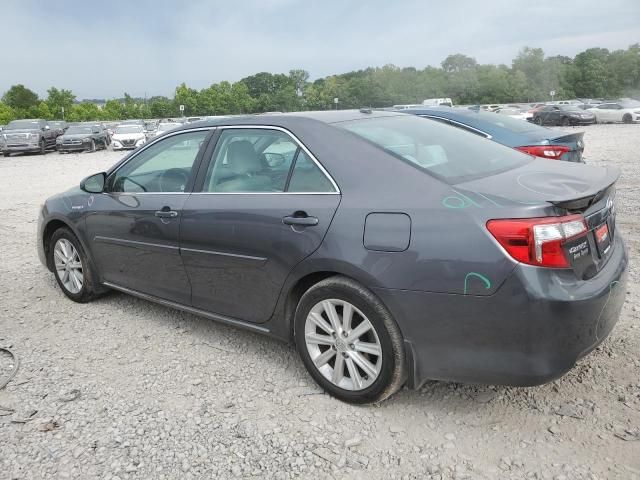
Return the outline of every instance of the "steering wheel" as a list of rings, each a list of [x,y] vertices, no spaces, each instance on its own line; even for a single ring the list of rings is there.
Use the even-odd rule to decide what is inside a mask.
[[[160,191],[165,192],[184,192],[188,180],[188,176],[186,172],[179,168],[172,168],[163,172],[158,179]]]

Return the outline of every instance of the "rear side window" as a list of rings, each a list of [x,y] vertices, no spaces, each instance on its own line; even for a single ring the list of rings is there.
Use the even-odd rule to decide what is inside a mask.
[[[311,158],[302,150],[300,150],[295,161],[295,164],[292,172],[287,191],[290,192],[314,192],[318,193],[335,192],[334,188],[329,180]]]
[[[519,167],[531,161],[528,156],[492,141],[436,122],[430,122],[415,116],[397,116],[356,120],[333,124],[351,132],[383,149],[394,156],[410,163],[418,168],[435,176],[449,183],[456,183],[467,180],[488,176]]]
[[[336,192],[332,184],[325,174],[289,134],[275,129],[229,129],[223,130],[217,142],[204,182],[203,191],[215,193],[267,193],[302,192],[315,193]]]

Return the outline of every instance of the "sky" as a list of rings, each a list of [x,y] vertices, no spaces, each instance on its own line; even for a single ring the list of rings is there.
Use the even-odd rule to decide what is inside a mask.
[[[547,55],[573,55],[591,47],[622,49],[640,41],[640,0],[360,0],[110,0],[106,2],[34,0],[3,1],[1,12],[0,95],[14,84],[22,83],[44,97],[51,86],[73,90],[78,99],[121,97],[125,91],[135,97],[159,95],[173,96],[174,88],[182,82],[193,88],[200,89],[224,80],[234,82],[258,72],[285,73],[292,69],[306,69],[312,79],[369,67],[390,64],[420,68],[439,65],[448,54],[461,53],[474,57],[479,63],[509,63],[524,46],[541,47]]]

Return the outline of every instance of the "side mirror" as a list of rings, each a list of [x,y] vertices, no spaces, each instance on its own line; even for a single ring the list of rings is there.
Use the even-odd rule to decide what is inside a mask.
[[[104,191],[106,180],[106,173],[102,172],[87,177],[80,182],[80,188],[84,191],[88,193],[101,193]]]

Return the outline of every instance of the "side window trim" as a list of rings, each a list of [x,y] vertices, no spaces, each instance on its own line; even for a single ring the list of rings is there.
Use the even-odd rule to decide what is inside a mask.
[[[195,181],[199,172],[204,154],[208,149],[211,142],[211,138],[218,128],[215,127],[202,127],[186,130],[181,130],[164,135],[160,138],[154,140],[145,144],[140,150],[133,153],[118,164],[108,173],[105,185],[109,185],[115,173],[147,149],[156,144],[168,138],[173,136],[201,131],[209,131],[204,140],[205,146],[199,150],[192,168],[192,173],[184,192],[136,192],[135,195],[160,195],[167,194],[178,195],[183,194],[187,195],[192,193],[194,189]],[[126,192],[114,192],[106,191],[105,193],[112,195],[129,195],[132,193]]]
[[[298,138],[290,131],[283,127],[268,125],[256,125],[244,124],[242,125],[233,125],[217,126],[215,137],[209,141],[209,144],[205,150],[206,153],[201,160],[196,183],[191,194],[196,195],[340,195],[341,191],[333,178],[325,168]],[[295,163],[293,160],[290,167],[285,191],[281,192],[213,192],[203,191],[206,173],[214,160],[213,155],[222,131],[229,129],[254,129],[275,130],[284,133],[289,136],[298,147],[294,160],[297,160],[300,151],[304,151],[330,182],[334,190],[330,192],[290,192],[286,191],[293,169]]]

